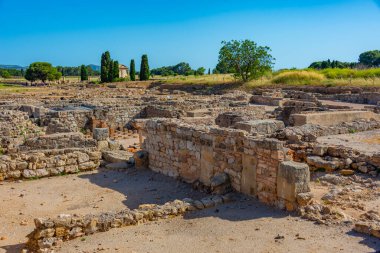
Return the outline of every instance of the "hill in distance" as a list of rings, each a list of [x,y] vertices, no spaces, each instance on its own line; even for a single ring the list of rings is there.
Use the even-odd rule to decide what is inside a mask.
[[[27,67],[23,67],[18,65],[4,65],[0,64],[0,69],[13,69],[20,70],[25,69],[23,70],[27,69]]]
[[[21,70],[23,69],[25,70],[29,67],[25,67],[17,65],[12,65],[0,64],[0,69],[12,69]],[[100,66],[92,64],[91,64],[87,66],[90,66],[92,70],[96,71],[100,71]]]

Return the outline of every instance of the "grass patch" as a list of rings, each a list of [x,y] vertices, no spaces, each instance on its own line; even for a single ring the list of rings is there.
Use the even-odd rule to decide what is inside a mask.
[[[325,81],[325,76],[321,74],[316,72],[310,71],[286,71],[288,72],[283,72],[275,76],[271,81],[272,83],[276,84],[297,85],[317,85],[321,84],[324,79]]]

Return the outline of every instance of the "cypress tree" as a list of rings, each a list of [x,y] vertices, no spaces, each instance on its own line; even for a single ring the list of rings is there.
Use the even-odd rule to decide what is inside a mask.
[[[130,63],[130,79],[131,81],[135,81],[136,80],[136,76],[135,63],[134,59],[132,59]]]
[[[211,69],[209,67],[208,71],[208,75],[211,75]]]
[[[101,61],[101,82],[108,82],[109,80],[109,70],[111,59],[109,51],[106,51],[106,52],[102,54]]]
[[[108,76],[107,80],[108,82],[112,82],[114,78],[113,77],[114,73],[113,70],[114,64],[113,60],[110,60],[108,68]]]
[[[86,66],[85,65],[81,65],[80,73],[81,79],[81,81],[87,81],[88,79],[88,71]]]
[[[113,73],[113,79],[115,79],[119,78],[119,63],[118,61],[114,61],[113,64],[113,69],[112,67]]]
[[[142,56],[140,71],[140,81],[142,81],[149,80],[150,74],[148,59],[148,57],[146,54]]]

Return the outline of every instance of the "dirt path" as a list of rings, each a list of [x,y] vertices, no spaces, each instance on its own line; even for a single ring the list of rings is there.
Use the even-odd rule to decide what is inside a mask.
[[[66,243],[59,252],[112,252],[141,253],[145,252],[154,253],[174,253],[178,252],[189,253],[197,252],[201,253],[222,252],[314,252],[375,252],[380,249],[380,240],[372,238],[364,237],[351,233],[347,227],[329,227],[317,225],[291,216],[281,211],[274,211],[271,207],[266,207],[253,200],[230,204],[188,215],[183,218],[178,218],[171,220],[156,222],[140,226],[112,230],[105,233],[90,236],[83,240],[79,239]],[[285,239],[274,239],[279,235]]]
[[[144,225],[110,230],[109,232],[96,234],[65,243],[59,252],[216,252],[299,252],[302,248],[302,252],[374,252],[380,249],[380,240],[351,233],[348,228],[319,226],[295,217],[290,217],[288,213],[263,205],[254,200],[243,197],[240,201],[210,209],[191,213],[183,217],[151,223]],[[6,182],[0,184],[0,237],[5,237],[0,243],[0,252],[19,252],[26,240],[25,236],[32,231],[34,217],[54,217],[61,213],[76,214],[96,213],[112,210],[120,210],[126,207],[135,208],[142,203],[164,203],[171,200],[189,197],[197,199],[205,195],[191,189],[191,187],[175,180],[149,171],[130,171],[126,172],[101,171],[84,174],[49,178],[18,183]],[[284,239],[274,240],[277,235],[284,236]]]

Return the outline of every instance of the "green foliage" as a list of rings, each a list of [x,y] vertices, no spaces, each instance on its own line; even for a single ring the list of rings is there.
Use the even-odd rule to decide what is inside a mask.
[[[140,81],[142,81],[149,80],[150,74],[148,59],[148,57],[147,55],[143,55],[141,60],[140,75]]]
[[[196,75],[204,75],[204,74],[206,70],[204,67],[201,67],[199,68],[195,71]]]
[[[361,54],[360,54],[359,58],[359,62],[364,65],[368,67],[380,67],[380,50],[375,50],[371,51],[368,51]]]
[[[378,69],[366,69],[362,70],[352,69],[326,69],[321,71],[321,73],[325,75],[325,76],[330,79],[351,78],[357,79],[355,78],[373,78],[380,77],[380,68],[376,68]]]
[[[24,76],[24,71],[22,68],[21,70],[15,69],[0,69],[0,76],[4,78],[8,78],[12,76],[20,77]]]
[[[62,76],[80,76],[81,74],[81,66],[77,67],[70,67],[56,66],[57,70],[62,73]],[[88,75],[89,76],[96,76],[100,75],[99,71],[95,71],[90,67],[92,66],[88,65],[86,67]]]
[[[52,81],[57,80],[59,80],[62,76],[60,72],[58,72],[56,68],[52,67],[53,66],[49,63],[45,62],[37,62],[30,64],[30,65],[26,72],[25,77],[28,80],[32,82],[37,81],[35,80],[40,80],[45,83],[46,80]]]
[[[5,78],[6,79],[11,77],[11,75],[8,70],[2,70],[0,73],[1,73],[1,77]]]
[[[114,78],[114,72],[113,70],[114,66],[114,62],[111,58],[111,61],[109,63],[107,77],[108,75],[107,80],[108,82],[112,82]]]
[[[116,80],[115,79],[119,78],[119,63],[118,61],[114,61],[113,64],[112,73],[113,71],[113,76],[112,80]]]
[[[85,65],[81,65],[81,70],[80,74],[81,78],[81,81],[87,81],[88,79],[88,71]]]
[[[216,64],[216,68],[213,70],[213,74],[225,74],[234,73],[234,67],[229,68],[226,62],[224,61],[219,61],[217,65]]]
[[[191,69],[190,64],[185,62],[181,62],[176,65],[172,66],[166,66],[159,68],[151,70],[151,73],[155,75],[167,76],[184,75],[191,75],[193,74],[193,70]]]
[[[308,85],[319,84],[324,80],[324,76],[322,74],[312,71],[286,71],[277,75],[272,79],[272,83],[278,84],[295,85]]]
[[[101,59],[101,82],[108,82],[110,81],[109,76],[110,68],[112,60],[111,59],[109,51],[106,51],[106,52],[102,54]]]
[[[339,69],[348,68],[355,68],[357,65],[357,63],[353,63],[336,61],[337,60],[330,61],[330,59],[326,60],[328,61],[324,61],[314,62],[308,67],[314,69],[319,69],[319,70],[323,69],[332,68],[341,68]]]
[[[135,81],[136,79],[136,75],[135,62],[133,58],[130,63],[130,79],[131,81]]]
[[[223,45],[219,53],[219,64],[225,67],[226,70],[232,70],[236,77],[246,82],[250,80],[256,79],[264,75],[266,72],[271,71],[273,65],[274,59],[269,52],[271,51],[269,47],[258,46],[255,42],[248,40],[241,41],[233,40],[228,42],[223,41],[222,44]]]

